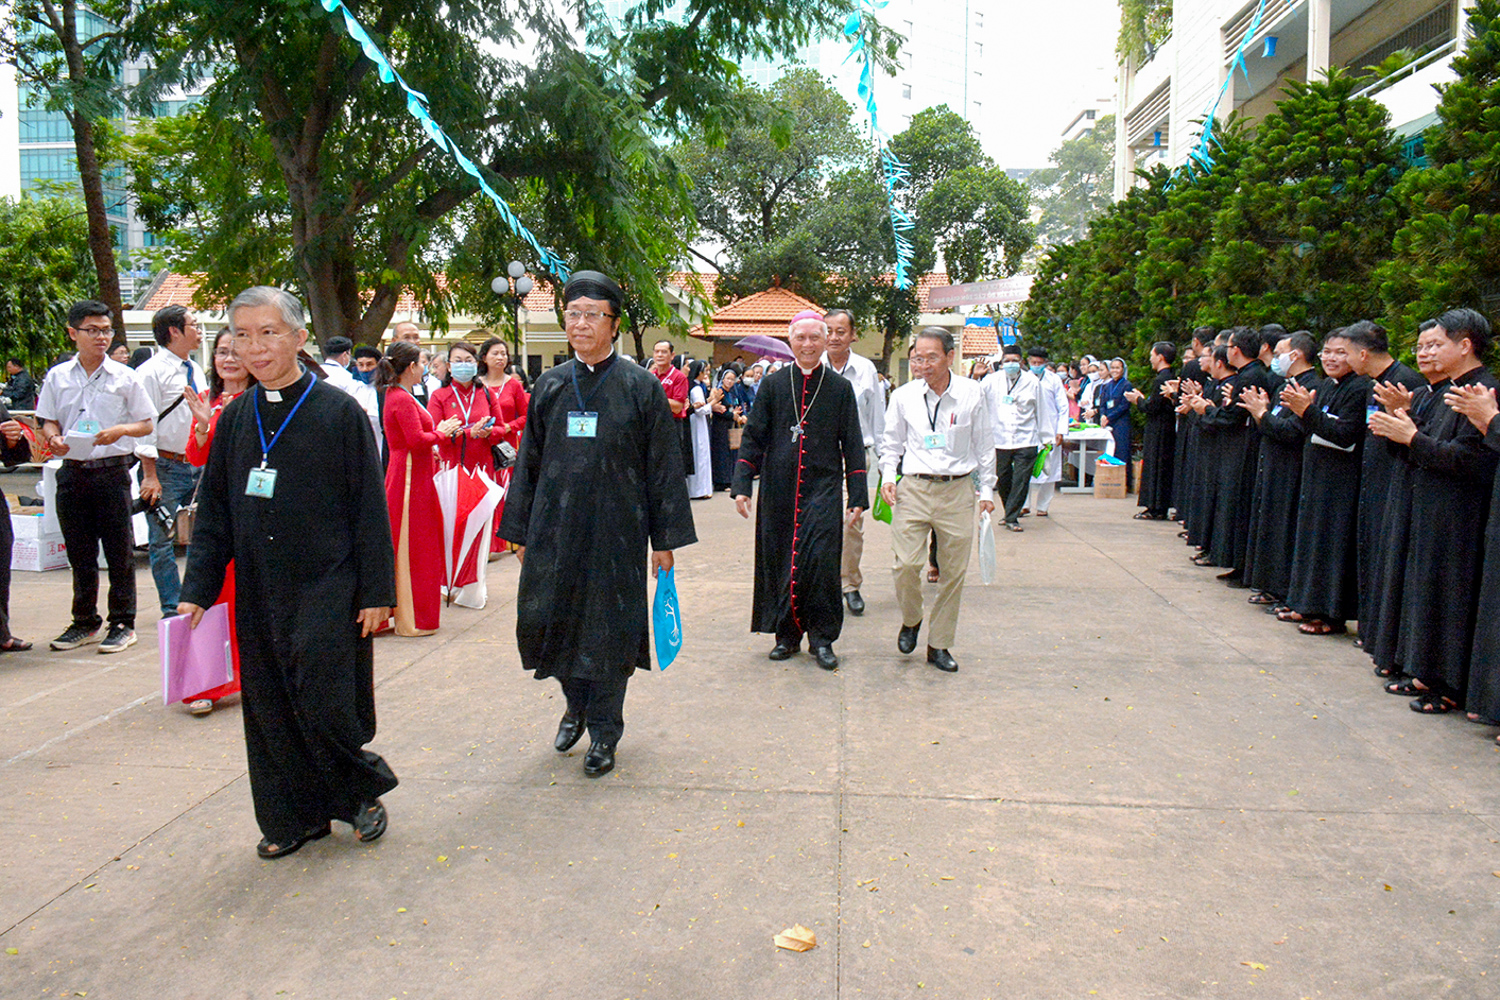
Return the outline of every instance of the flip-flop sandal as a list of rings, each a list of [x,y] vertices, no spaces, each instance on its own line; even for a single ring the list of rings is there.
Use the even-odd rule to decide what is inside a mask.
[[[1276,612],[1276,616],[1279,621],[1288,622],[1304,622],[1303,616],[1289,607],[1285,607]]]
[[[1373,668],[1373,672],[1376,676],[1384,678],[1399,678],[1405,675],[1398,668],[1383,666],[1377,666]]]
[[[1181,539],[1188,539],[1188,532],[1185,530],[1179,531],[1177,536]]]
[[[0,645],[0,653],[27,651],[33,649],[33,644],[29,642],[12,637]]]
[[[1259,606],[1268,605],[1274,605],[1278,603],[1279,599],[1273,595],[1262,592],[1253,595],[1247,599],[1248,603]]]
[[[1049,513],[1046,511],[1036,511],[1036,516],[1040,518],[1044,518],[1049,516]]]
[[[1480,716],[1476,713],[1469,712],[1465,714],[1466,720],[1477,725],[1492,726],[1500,726],[1500,720],[1496,720]]]
[[[1190,561],[1195,565],[1202,567],[1210,567],[1215,565],[1212,561],[1211,556],[1205,554],[1201,554],[1191,558]]]
[[[1410,677],[1401,676],[1383,685],[1385,692],[1392,695],[1408,697],[1425,695],[1427,690],[1416,686],[1415,679]]]
[[[1438,694],[1429,690],[1413,700],[1409,704],[1411,710],[1420,714],[1445,714],[1457,708],[1457,702],[1449,696]]]
[[[1299,632],[1307,635],[1320,636],[1347,634],[1347,627],[1343,625],[1333,625],[1321,620],[1315,619],[1301,623],[1298,627]]]

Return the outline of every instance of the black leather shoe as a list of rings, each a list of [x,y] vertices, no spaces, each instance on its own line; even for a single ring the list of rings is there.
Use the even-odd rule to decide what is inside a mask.
[[[847,592],[843,595],[845,603],[850,613],[856,616],[862,616],[866,607],[865,602],[860,594],[857,590]]]
[[[812,652],[819,666],[826,670],[835,670],[839,664],[838,658],[832,649],[831,644],[812,648]]]
[[[902,626],[898,635],[897,645],[900,652],[908,654],[914,651],[917,642],[920,625],[920,621],[916,626]]]
[[[800,650],[800,643],[796,645],[787,645],[786,643],[778,641],[768,655],[768,659],[775,661],[783,661],[789,659],[792,655]]]
[[[560,721],[554,743],[555,749],[559,752],[565,752],[571,749],[580,739],[585,727],[583,718],[571,716],[565,714]]]
[[[927,662],[945,672],[956,672],[959,668],[957,662],[946,649],[938,649],[928,646],[927,651]]]
[[[584,773],[590,777],[597,777],[607,773],[615,767],[615,746],[595,743],[589,748],[584,761]]]

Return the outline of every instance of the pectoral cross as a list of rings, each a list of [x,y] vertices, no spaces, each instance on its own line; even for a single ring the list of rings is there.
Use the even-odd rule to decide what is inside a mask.
[[[790,431],[791,437],[793,441],[799,440],[803,433],[803,428],[800,422],[791,426]]]

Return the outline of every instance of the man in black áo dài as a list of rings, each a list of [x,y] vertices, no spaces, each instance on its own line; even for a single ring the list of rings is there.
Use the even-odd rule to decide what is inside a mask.
[[[584,773],[593,778],[611,771],[624,726],[623,709],[627,683],[635,669],[650,669],[646,570],[649,561],[654,575],[672,569],[674,550],[696,542],[676,421],[660,381],[650,370],[622,360],[614,351],[624,293],[615,281],[596,271],[576,271],[563,290],[565,330],[575,358],[542,374],[535,384],[498,534],[523,549],[517,597],[517,639],[523,666],[538,679],[557,677],[568,703],[553,744],[560,753],[570,750],[586,727],[592,740],[584,761]]]
[[[244,724],[252,796],[263,839],[257,849],[263,858],[282,857],[331,832],[329,820],[349,822],[362,843],[384,833],[388,817],[379,797],[397,786],[397,778],[382,758],[362,748],[375,736],[372,635],[389,616],[395,599],[394,557],[379,451],[365,412],[355,400],[298,366],[298,353],[308,337],[301,303],[281,289],[259,286],[243,291],[228,307],[235,354],[260,384],[222,410],[198,494],[198,509],[178,611],[198,619],[218,598],[229,562],[234,560]]]
[[[756,563],[752,631],[775,633],[777,641],[769,659],[785,660],[798,650],[805,633],[819,666],[832,671],[839,664],[831,646],[841,633],[844,612],[840,594],[841,542],[845,520],[857,521],[869,504],[864,442],[855,394],[850,383],[821,362],[826,345],[826,327],[820,314],[806,311],[794,318],[788,334],[795,362],[762,379],[741,444],[732,491],[739,513],[748,519],[755,475],[760,475],[762,492],[756,519]]]

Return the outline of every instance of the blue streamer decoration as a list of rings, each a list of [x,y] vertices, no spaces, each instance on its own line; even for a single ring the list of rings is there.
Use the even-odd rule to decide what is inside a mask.
[[[888,136],[878,125],[878,111],[874,91],[874,75],[872,58],[864,33],[864,17],[869,16],[873,22],[875,12],[887,6],[889,0],[859,0],[859,6],[846,17],[843,30],[850,43],[850,51],[844,61],[858,58],[860,65],[858,93],[869,116],[883,180],[886,188],[896,251],[894,286],[904,291],[912,286],[911,267],[914,247],[909,235],[916,226],[909,214],[896,204],[896,193],[910,184],[910,170],[890,150],[886,142]]]
[[[1257,10],[1231,61],[1225,80],[1208,110],[1196,145],[1188,153],[1188,160],[1173,172],[1169,187],[1184,172],[1189,180],[1195,179],[1195,165],[1206,173],[1211,171],[1215,163],[1213,152],[1215,147],[1222,147],[1214,129],[1220,104],[1228,92],[1236,70],[1242,72],[1248,85],[1250,81],[1245,58],[1245,53],[1259,29],[1269,0],[1260,0]],[[1269,39],[1263,56],[1268,57],[1274,54],[1275,39]]]
[[[397,85],[405,94],[407,111],[437,146],[452,157],[464,172],[475,178],[481,189],[493,202],[503,221],[512,232],[523,239],[537,252],[539,264],[565,283],[571,271],[567,263],[539,241],[516,216],[506,201],[490,184],[479,167],[442,128],[432,117],[428,109],[426,95],[412,88],[392,65],[366,30],[340,0],[316,0],[328,14],[341,14],[348,34],[360,47],[363,53],[375,66],[382,83]]]

